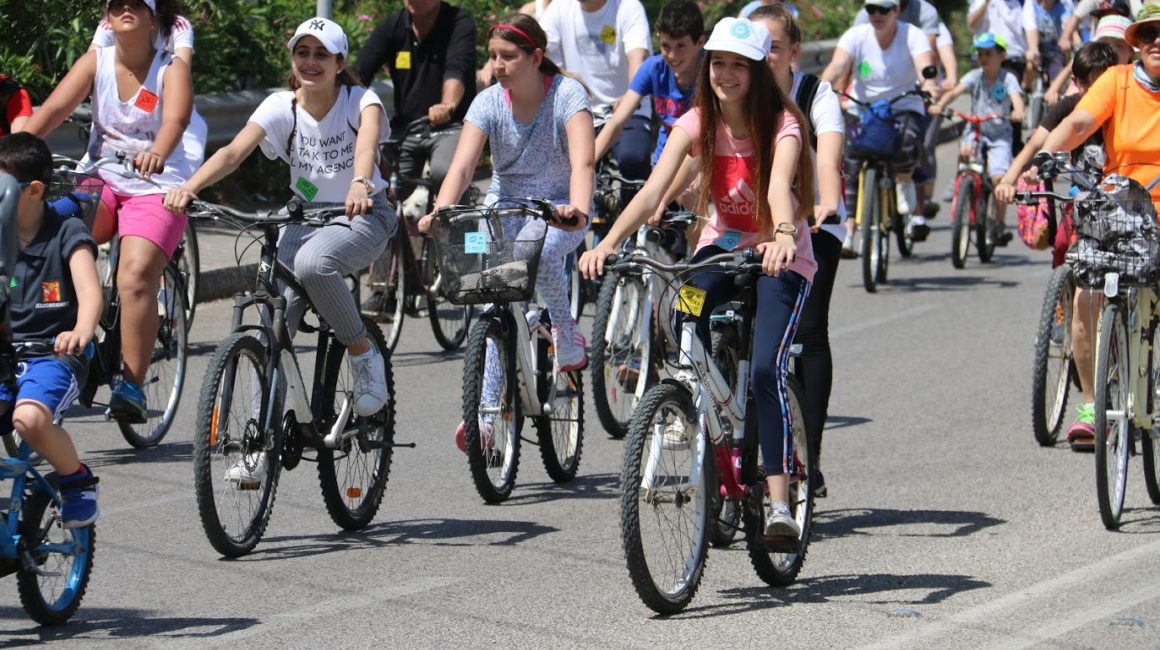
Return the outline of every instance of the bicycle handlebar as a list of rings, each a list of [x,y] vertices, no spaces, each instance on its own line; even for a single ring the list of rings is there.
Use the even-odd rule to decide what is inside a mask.
[[[524,216],[529,212],[529,208],[534,208],[537,217],[547,222],[560,223],[567,226],[575,226],[578,222],[578,218],[574,216],[558,220],[555,216],[555,205],[549,201],[542,199],[529,197],[525,198],[502,198],[496,203],[516,203],[523,204],[516,207],[501,208],[464,205],[451,205],[440,207],[433,212],[434,217],[452,222],[467,219],[467,214],[474,214],[485,213],[490,217]]]
[[[311,208],[306,208],[302,202],[292,198],[286,205],[286,214],[280,214],[270,209],[247,212],[223,205],[196,199],[191,202],[187,212],[191,218],[211,220],[220,219],[248,224],[278,225],[295,224],[302,224],[314,227],[322,227],[330,224],[333,217],[346,215],[346,207],[341,205]]]
[[[1008,118],[993,113],[981,116],[972,115],[951,109],[946,109],[939,114],[943,117],[950,119],[957,118],[974,125],[980,125],[985,122],[993,120],[1002,121],[1006,121]]]
[[[715,266],[727,271],[757,275],[764,272],[761,265],[762,256],[753,248],[747,248],[739,251],[718,254],[697,263],[683,263],[667,264],[635,251],[624,254],[612,254],[607,257],[605,263],[605,269],[617,272],[628,270],[635,266],[644,265],[666,273],[679,274],[694,270]]]
[[[897,102],[910,96],[919,96],[925,103],[929,103],[932,99],[930,94],[919,86],[917,84],[914,89],[908,91],[886,101],[892,106]],[[864,108],[869,108],[874,102],[868,102],[856,99],[849,94],[838,90],[837,94],[847,99],[853,103]]]

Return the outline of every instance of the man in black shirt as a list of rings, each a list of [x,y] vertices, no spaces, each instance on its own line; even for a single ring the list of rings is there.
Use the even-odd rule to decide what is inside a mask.
[[[403,0],[404,9],[382,20],[377,26],[358,55],[354,65],[355,75],[368,86],[378,71],[385,65],[394,84],[392,131],[398,131],[417,118],[428,117],[433,128],[461,122],[476,93],[475,60],[475,23],[465,12],[440,0]],[[403,143],[400,175],[419,178],[424,162],[430,158],[433,185],[431,196],[435,195],[450,166],[461,128],[458,124],[441,129],[431,138],[414,137]],[[413,188],[403,187],[399,198],[404,198]]]

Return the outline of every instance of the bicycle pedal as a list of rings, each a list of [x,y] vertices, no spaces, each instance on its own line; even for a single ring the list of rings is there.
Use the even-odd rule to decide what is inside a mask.
[[[771,552],[780,553],[796,553],[800,551],[799,541],[796,537],[790,536],[765,536],[764,539],[767,550]]]

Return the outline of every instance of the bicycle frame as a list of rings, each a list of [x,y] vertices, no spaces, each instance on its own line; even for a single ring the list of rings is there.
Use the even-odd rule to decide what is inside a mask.
[[[539,356],[536,351],[536,341],[543,340],[552,345],[552,334],[546,325],[539,320],[539,308],[534,306],[529,309],[528,314],[536,313],[536,325],[529,326],[527,316],[521,312],[517,303],[507,303],[502,305],[490,305],[483,313],[482,318],[490,317],[499,319],[508,328],[514,329],[514,347],[519,390],[524,416],[531,417],[551,415],[551,400],[542,402],[536,381],[541,369],[539,365]],[[497,414],[502,410],[502,406],[498,405],[493,407],[481,407],[480,412]]]
[[[1147,336],[1152,323],[1160,318],[1160,298],[1152,287],[1135,287],[1118,290],[1118,274],[1110,273],[1105,276],[1105,288],[1102,293],[1110,300],[1118,300],[1124,303],[1126,315],[1128,339],[1126,349],[1116,352],[1125,357],[1131,386],[1128,392],[1128,400],[1124,410],[1107,410],[1108,420],[1118,423],[1127,420],[1130,425],[1141,431],[1150,431],[1160,426],[1160,410],[1152,394],[1155,378],[1146,364],[1156,352]],[[1102,317],[1099,327],[1105,327]]]

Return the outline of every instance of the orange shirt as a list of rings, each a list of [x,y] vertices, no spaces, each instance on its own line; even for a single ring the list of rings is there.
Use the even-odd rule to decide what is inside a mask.
[[[1105,174],[1116,172],[1130,176],[1146,187],[1160,174],[1160,93],[1152,93],[1142,87],[1133,77],[1133,63],[1111,67],[1100,76],[1076,106],[1091,114],[1102,127],[1107,157],[1104,169]],[[1160,185],[1150,192],[1160,214]]]

